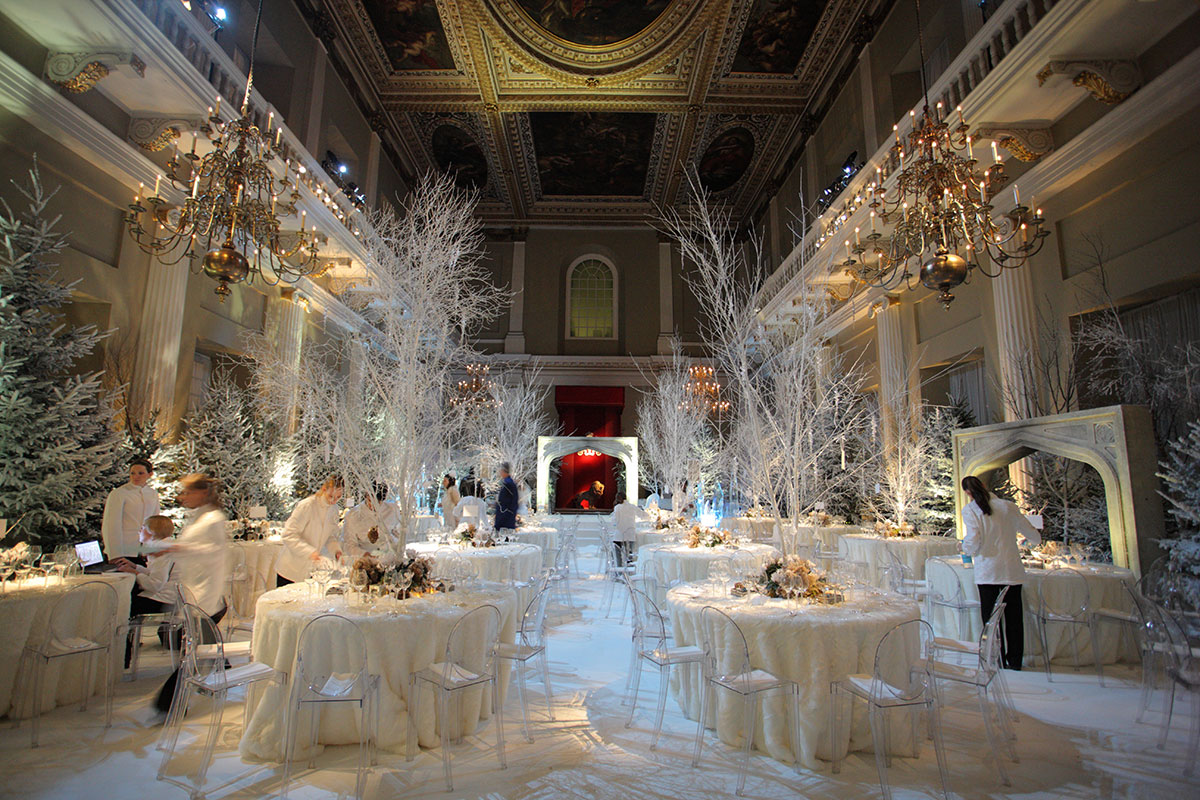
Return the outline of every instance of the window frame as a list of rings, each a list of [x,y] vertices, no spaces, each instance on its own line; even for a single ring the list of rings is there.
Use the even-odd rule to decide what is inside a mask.
[[[564,323],[566,340],[583,342],[590,341],[619,341],[619,331],[618,301],[619,293],[619,275],[615,266],[609,258],[596,253],[589,253],[580,256],[571,262],[566,273],[565,290],[565,316]],[[612,293],[611,302],[612,324],[612,335],[607,337],[587,336],[575,336],[572,332],[572,313],[573,309],[572,282],[575,270],[581,265],[593,261],[598,262],[607,268],[612,278]]]

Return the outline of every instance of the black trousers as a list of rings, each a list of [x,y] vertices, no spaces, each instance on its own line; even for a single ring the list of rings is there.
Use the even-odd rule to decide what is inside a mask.
[[[174,696],[180,670],[176,670],[169,677],[159,692],[154,703],[156,709],[164,713],[169,711]],[[223,607],[219,612],[211,616],[214,625],[218,625],[225,615],[228,609]],[[202,644],[215,644],[206,635]]]
[[[1005,598],[1005,609],[1001,624],[1003,634],[1001,642],[1002,650],[1002,667],[1019,671],[1022,667],[1024,643],[1023,606],[1021,596],[1021,584],[1008,585],[1008,592]],[[999,594],[1006,586],[1001,584],[979,584],[980,608],[984,626],[991,615]]]

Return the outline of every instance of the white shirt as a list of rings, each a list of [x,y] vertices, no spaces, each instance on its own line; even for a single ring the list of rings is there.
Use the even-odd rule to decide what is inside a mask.
[[[457,512],[457,507],[462,498],[456,486],[452,485],[445,489],[441,502],[441,506],[444,526],[451,531],[458,526],[459,520]]]
[[[461,499],[455,508],[455,516],[459,524],[463,522],[472,522],[477,525],[483,522],[487,517],[487,505],[483,499],[472,496],[468,496]]]
[[[616,531],[615,541],[633,542],[636,538],[636,525],[638,520],[646,517],[645,512],[636,505],[625,501],[616,506],[610,516]]]
[[[160,504],[157,492],[148,486],[138,487],[129,482],[110,491],[105,503],[101,531],[106,559],[137,556],[139,552],[139,535],[146,519],[160,513]]]
[[[282,536],[284,546],[279,558],[276,569],[279,575],[294,582],[307,580],[312,566],[312,553],[320,553],[331,539],[336,540],[338,528],[338,504],[327,504],[319,495],[315,494],[298,502],[285,524]]]
[[[373,501],[375,508],[371,509],[365,501],[347,510],[342,523],[342,541],[343,549],[348,555],[357,556],[395,542],[395,536],[392,531],[400,526],[401,521],[399,509],[395,504],[388,502]],[[377,541],[373,543],[368,539],[371,527],[377,527],[379,535]]]
[[[1017,537],[1018,532],[1033,545],[1040,543],[1040,535],[1014,503],[993,496],[988,499],[992,514],[986,515],[973,499],[964,508],[962,513],[965,530],[962,546],[963,553],[972,556],[975,584],[1022,584],[1025,579],[1025,572],[1019,556]]]
[[[199,608],[211,616],[219,612],[224,605],[223,595],[227,587],[230,570],[226,529],[227,516],[215,506],[207,506],[189,511],[185,515],[185,524],[174,544],[177,549],[173,554],[176,565],[174,578],[191,591]]]
[[[147,558],[147,567],[138,567],[136,580],[139,593],[147,598],[173,606],[177,601],[172,584],[173,580],[172,570],[175,564],[175,559],[172,554],[150,554]],[[167,544],[173,544],[173,540],[167,539]]]

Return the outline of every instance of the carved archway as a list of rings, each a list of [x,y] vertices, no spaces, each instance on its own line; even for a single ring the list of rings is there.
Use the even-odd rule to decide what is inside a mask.
[[[555,459],[589,448],[603,454],[619,459],[624,465],[626,472],[626,499],[632,503],[637,504],[638,478],[638,441],[637,437],[539,436],[538,441],[538,454],[536,480],[537,508],[548,508],[550,467]]]
[[[1141,574],[1142,564],[1150,564],[1159,554],[1158,541],[1164,533],[1164,521],[1156,474],[1157,460],[1152,419],[1144,406],[1121,405],[977,427],[954,432],[953,444],[957,534],[963,537],[961,514],[966,498],[960,487],[961,477],[1003,467],[1039,450],[1088,464],[1099,473],[1104,483],[1114,562]]]

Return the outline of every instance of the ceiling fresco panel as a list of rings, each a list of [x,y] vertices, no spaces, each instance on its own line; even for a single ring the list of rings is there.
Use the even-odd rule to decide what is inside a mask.
[[[394,69],[398,71],[411,70],[454,70],[455,64],[435,0],[363,0],[364,7]]]
[[[543,196],[643,196],[655,129],[656,115],[643,113],[579,112],[534,112],[529,115],[539,180]]]
[[[669,0],[516,0],[533,21],[550,33],[570,43],[585,45],[605,45],[631,38],[654,22],[670,4]]]
[[[784,74],[794,73],[826,5],[825,0],[755,0],[733,60],[733,72]]]
[[[709,191],[720,192],[736,184],[745,173],[753,160],[755,145],[753,134],[744,127],[739,126],[722,132],[711,142],[700,158],[696,168],[700,181]]]

